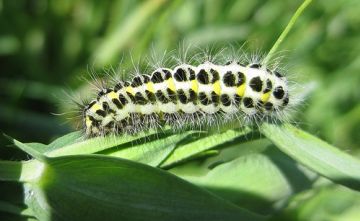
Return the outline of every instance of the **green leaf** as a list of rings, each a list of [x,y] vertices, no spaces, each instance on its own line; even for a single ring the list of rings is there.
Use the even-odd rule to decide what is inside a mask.
[[[41,161],[45,161],[46,157],[41,153],[43,146],[43,144],[36,143],[32,143],[29,145],[23,143],[9,136],[5,135],[4,136],[6,137],[16,146],[25,152],[29,154],[33,157]],[[38,147],[40,148],[37,148]]]
[[[1,221],[38,221],[38,220],[32,217],[28,217],[24,216],[16,215],[10,213],[2,212],[0,210],[0,213]]]
[[[222,150],[220,155],[208,159],[200,164],[196,162],[171,169],[171,172],[199,186],[203,187],[219,196],[247,209],[263,214],[268,214],[273,212],[283,206],[286,202],[294,193],[302,191],[311,187],[314,176],[304,169],[299,168],[296,162],[272,146],[264,149],[264,145],[268,145],[269,142],[259,141],[246,143]]]
[[[76,131],[67,134],[59,138],[58,138],[49,144],[47,145],[40,143],[24,143],[27,145],[31,147],[41,153],[44,153],[52,151],[74,143],[78,142],[83,140],[83,136],[81,131]]]
[[[239,130],[227,130],[226,132],[210,135],[189,143],[182,145],[175,149],[175,150],[169,157],[166,161],[162,163],[161,167],[169,167],[175,164],[197,155],[205,151],[213,148],[221,144],[232,141],[237,138],[244,140],[245,135],[251,132],[250,128],[246,128]]]
[[[118,157],[135,161],[150,165],[155,167],[165,160],[169,155],[175,148],[178,143],[189,135],[196,132],[192,131],[188,131],[183,133],[177,134],[160,139],[157,139],[134,146],[125,148],[121,148],[111,152],[106,152],[106,155]]]
[[[10,203],[4,201],[0,201],[0,211],[16,214],[20,214],[22,210],[23,209],[19,207]]]
[[[56,149],[61,148],[68,145],[81,141],[82,138],[83,140],[83,132],[81,131],[76,131],[71,133],[70,133],[63,136],[55,140],[48,145],[47,146],[48,150],[46,151],[53,151]]]
[[[359,220],[360,214],[360,192],[355,191],[340,185],[330,185],[323,187],[303,192],[294,198],[286,209],[279,213],[277,217],[274,217],[273,221],[284,220],[325,220],[348,221],[355,221]]]
[[[9,213],[16,215],[25,216],[33,216],[33,214],[31,210],[26,208],[20,207],[19,205],[15,205],[11,203],[4,201],[0,201],[0,211],[6,212]]]
[[[262,133],[276,145],[279,149],[307,167],[337,183],[342,184],[348,187],[356,190],[360,190],[360,161],[356,158],[343,152],[337,148],[308,133],[305,132],[289,124],[279,125],[264,123],[260,128]]]
[[[97,137],[88,139],[83,139],[78,141],[74,143],[70,141],[68,142],[71,144],[53,150],[49,150],[45,155],[52,157],[57,156],[71,155],[84,154],[88,154],[95,153],[111,148],[128,143],[131,145],[131,142],[142,139],[145,141],[146,137],[156,135],[157,131],[151,131],[147,132],[143,132],[136,135],[127,135],[127,134],[116,136]],[[61,141],[56,142],[56,146],[61,146],[59,145],[63,142]],[[64,141],[67,141],[67,138],[64,138]],[[70,139],[70,135],[69,135],[69,141]]]
[[[20,162],[8,161],[0,161],[0,180],[3,181],[16,181],[19,179],[21,172],[22,165]]]
[[[122,159],[100,155],[79,155],[50,158],[40,178],[35,181],[26,184],[26,202],[33,211],[37,218],[43,221],[76,220],[102,220],[105,216],[107,221],[116,220],[144,220],[148,221],[175,220],[247,220],[251,221],[264,220],[263,217],[253,214],[211,194],[206,191],[162,170],[145,165]],[[73,205],[81,205],[75,209]]]
[[[42,153],[46,152],[48,148],[48,145],[47,145],[40,143],[26,143],[24,144],[41,153]]]

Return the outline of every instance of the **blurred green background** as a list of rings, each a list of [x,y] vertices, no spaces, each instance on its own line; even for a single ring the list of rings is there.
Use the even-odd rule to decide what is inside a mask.
[[[31,0],[4,1],[0,2],[0,63],[1,67],[0,84],[0,129],[5,133],[24,141],[48,142],[52,139],[73,130],[64,117],[53,115],[63,111],[59,106],[68,100],[63,91],[76,91],[88,83],[81,78],[92,72],[102,73],[107,68],[128,68],[132,66],[129,51],[135,61],[148,56],[151,50],[160,51],[170,51],[177,48],[184,41],[200,46],[231,43],[241,45],[245,42],[251,48],[249,53],[257,51],[267,52],[289,20],[301,1],[283,0],[258,1],[254,0],[230,1],[211,0],[201,1],[170,1],[162,0],[140,1],[129,0],[113,1],[61,1]],[[313,2],[301,17],[280,49],[283,62],[293,78],[295,77],[300,84],[314,82],[315,88],[300,110],[296,122],[302,127],[335,145],[347,151],[358,153],[360,140],[360,93],[358,89],[360,82],[360,2],[356,0],[331,1],[324,0]],[[5,145],[7,141],[2,140],[0,145]]]
[[[0,127],[3,132],[25,141],[33,141],[46,142],[72,130],[62,117],[55,116],[50,113],[60,113],[59,105],[69,100],[62,91],[75,91],[88,83],[81,79],[91,71],[100,73],[109,67],[117,67],[122,59],[124,68],[131,67],[129,51],[135,61],[148,55],[151,48],[156,51],[170,51],[177,48],[182,41],[190,42],[198,46],[205,46],[228,42],[241,45],[245,42],[255,51],[267,52],[289,20],[301,1],[287,0],[271,0],[267,1],[253,0],[230,1],[210,0],[197,1],[163,0],[141,1],[128,0],[108,1],[63,0],[59,1],[35,0],[1,0],[0,5],[0,63],[1,67],[0,84],[1,101],[0,112]],[[315,82],[316,87],[300,110],[301,114],[297,119],[300,125],[328,141],[348,151],[357,151],[360,141],[360,108],[359,104],[360,94],[357,88],[360,82],[360,12],[360,4],[359,0],[319,1],[313,2],[297,22],[295,27],[281,47],[281,55],[291,75],[301,83]]]
[[[248,44],[252,50],[265,52],[269,50],[301,2],[297,0],[197,0],[151,0],[147,1],[127,0],[102,1],[88,0],[16,0],[0,0],[0,131],[25,142],[48,142],[75,129],[64,116],[57,116],[52,113],[62,113],[64,104],[70,99],[64,95],[64,91],[75,92],[85,90],[88,83],[81,78],[88,77],[89,72],[103,73],[107,68],[132,68],[130,53],[135,61],[149,55],[152,50],[159,52],[175,50],[181,42],[189,42],[201,46],[231,43],[235,45]],[[280,49],[284,64],[291,76],[301,85],[310,83],[313,87],[304,104],[300,107],[295,120],[299,126],[351,154],[360,156],[360,10],[360,0],[315,0],[300,18]],[[346,195],[336,186],[321,191],[301,208],[296,211],[307,217],[313,215],[313,209],[317,210],[323,209],[326,217],[328,206],[328,200],[338,200],[337,193],[342,196],[336,208],[341,212],[351,205],[360,205],[360,198],[350,194]],[[1,136],[0,141],[0,159],[20,159],[24,157],[19,151],[7,146],[9,142]],[[305,206],[312,203],[322,208]]]

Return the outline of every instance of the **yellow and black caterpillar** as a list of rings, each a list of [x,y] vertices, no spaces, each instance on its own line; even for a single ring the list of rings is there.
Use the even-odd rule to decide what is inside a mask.
[[[159,68],[150,75],[137,75],[130,81],[118,81],[114,87],[102,89],[98,94],[97,98],[83,108],[83,122],[86,136],[90,137],[104,135],[110,133],[120,134],[125,133],[135,133],[144,129],[157,128],[167,125],[178,128],[188,124],[195,126],[209,124],[220,117],[238,119],[240,115],[244,118],[262,118],[278,116],[281,111],[289,105],[289,92],[286,78],[276,71],[272,71],[256,63],[243,65],[238,62],[229,62],[225,65],[217,65],[210,62],[206,62],[197,66],[184,64],[177,66],[173,69]]]

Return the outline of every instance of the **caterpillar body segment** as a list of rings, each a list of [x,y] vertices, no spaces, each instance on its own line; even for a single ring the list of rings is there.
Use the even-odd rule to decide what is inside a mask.
[[[282,76],[277,72],[265,68],[258,64],[242,65],[235,62],[231,62],[224,65],[218,65],[208,62],[195,66],[183,64],[172,69],[160,68],[154,71],[149,75],[138,75],[129,81],[118,81],[114,87],[101,90],[97,98],[89,103],[83,110],[83,120],[86,136],[90,137],[104,135],[110,133],[120,134],[125,133],[135,133],[145,129],[161,127],[165,124],[178,128],[189,123],[196,125],[204,124],[220,116],[233,116],[237,114],[247,117],[262,117],[273,116],[284,109],[289,104],[289,92],[286,78]]]

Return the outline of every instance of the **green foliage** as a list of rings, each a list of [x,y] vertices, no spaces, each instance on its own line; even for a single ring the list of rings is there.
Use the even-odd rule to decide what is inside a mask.
[[[131,0],[101,1],[21,1],[0,2],[0,61],[3,65],[0,78],[2,101],[0,108],[0,123],[4,132],[20,140],[43,142],[39,143],[25,143],[9,138],[17,148],[8,147],[0,148],[0,220],[185,220],[299,220],[303,221],[358,220],[360,216],[360,187],[359,138],[360,112],[358,86],[360,82],[360,65],[358,36],[360,31],[359,0],[323,1],[314,1],[301,16],[301,9],[294,13],[302,1],[262,0],[236,1],[204,0],[200,1],[160,0],[137,1]],[[241,45],[245,42],[256,50],[270,51],[268,58],[286,57],[285,62],[289,64],[290,79],[295,79],[300,85],[310,83],[315,86],[314,91],[305,86],[301,92],[307,98],[295,117],[301,124],[296,126],[264,123],[257,129],[245,127],[218,131],[184,131],[175,133],[166,127],[162,133],[150,131],[134,135],[101,137],[84,140],[80,131],[73,132],[71,123],[63,126],[59,121],[64,118],[49,115],[69,109],[63,93],[64,84],[77,89],[75,94],[88,93],[88,84],[79,77],[90,71],[102,73],[104,68],[114,66],[115,72],[132,67],[132,62],[148,55],[174,49],[183,41],[202,46],[215,46],[230,43]],[[291,21],[275,45],[276,40],[290,19]],[[4,138],[0,143],[4,147],[10,141]],[[122,65],[117,66],[123,53]],[[34,159],[30,160],[24,153],[31,155]]]
[[[239,208],[197,187],[161,170],[123,159],[94,155],[82,155],[80,156],[72,156],[49,158],[42,166],[43,172],[37,180],[28,183],[25,187],[29,193],[26,198],[27,204],[34,212],[37,218],[41,220],[100,220],[104,218],[108,220],[181,220],[185,217],[191,220],[205,219],[210,220],[263,220],[262,218]],[[75,209],[74,205],[82,205]]]
[[[275,126],[270,124],[263,124],[261,128],[263,133],[284,152],[304,165],[335,182],[337,182],[356,190],[360,190],[360,161],[334,147],[315,137],[290,125]]]

